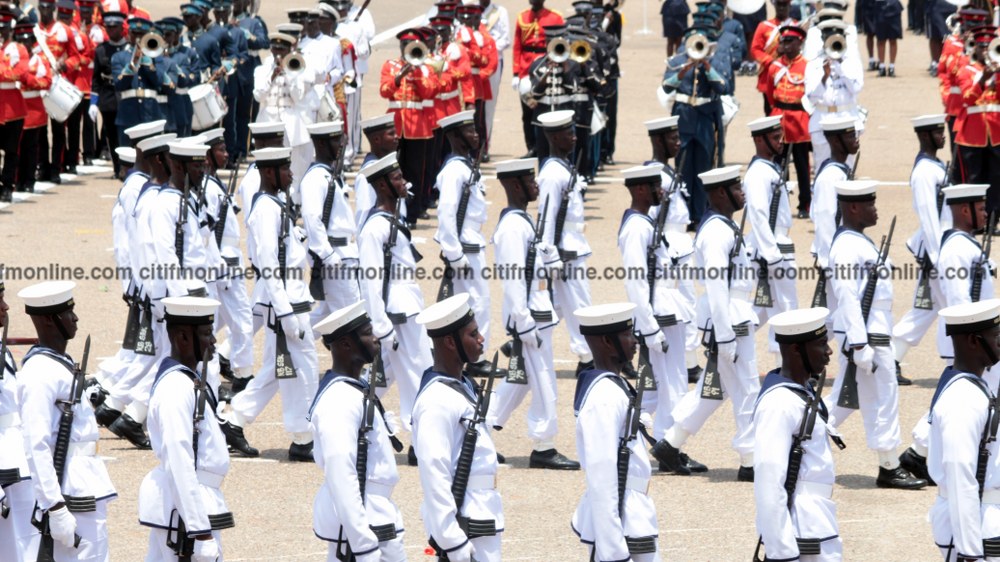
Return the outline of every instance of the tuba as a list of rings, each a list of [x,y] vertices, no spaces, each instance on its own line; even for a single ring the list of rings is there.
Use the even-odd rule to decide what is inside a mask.
[[[165,41],[162,36],[154,32],[150,32],[143,35],[139,42],[139,47],[143,54],[151,58],[157,58],[163,54],[166,46]]]
[[[824,42],[824,52],[829,59],[838,61],[843,59],[846,53],[846,39],[844,35],[837,33],[829,36]]]
[[[304,71],[306,64],[305,58],[299,52],[294,52],[283,57],[280,64],[283,72],[292,75],[300,73]]]
[[[711,44],[707,37],[701,33],[692,33],[685,41],[685,49],[688,59],[698,61],[705,59],[710,55]]]
[[[428,47],[420,40],[408,43],[403,52],[403,58],[406,63],[416,67],[424,64],[428,58],[429,52]]]

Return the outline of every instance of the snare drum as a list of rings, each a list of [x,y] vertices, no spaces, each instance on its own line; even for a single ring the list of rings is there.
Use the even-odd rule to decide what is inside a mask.
[[[51,87],[47,92],[43,92],[42,97],[43,104],[50,117],[58,122],[65,122],[81,102],[83,97],[82,93],[73,83],[62,76],[57,74],[53,78]]]
[[[332,95],[328,92],[322,96],[317,116],[316,122],[327,122],[342,121],[341,111],[339,106]]]
[[[197,85],[187,92],[192,102],[193,110],[192,131],[198,131],[206,130],[213,127],[222,120],[228,111],[228,107],[222,94],[215,83]]]

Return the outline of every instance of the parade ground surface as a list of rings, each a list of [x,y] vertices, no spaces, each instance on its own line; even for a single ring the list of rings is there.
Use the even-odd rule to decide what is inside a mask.
[[[286,460],[290,438],[282,428],[280,403],[277,398],[247,430],[247,437],[262,453],[259,459],[234,459],[223,489],[237,526],[222,533],[226,560],[325,560],[327,547],[312,533],[312,504],[323,475],[314,464],[292,464]],[[712,469],[705,475],[684,477],[656,474],[649,488],[659,516],[659,546],[664,560],[730,561],[751,560],[757,539],[752,485],[736,482],[738,458],[729,446],[735,427],[728,402],[686,446],[686,452]],[[884,182],[878,193],[879,224],[867,234],[878,243],[894,215],[899,218],[890,255],[897,266],[912,266],[913,260],[903,244],[917,226],[907,182],[918,146],[909,121],[915,115],[941,112],[937,80],[927,76],[928,55],[926,38],[908,35],[901,43],[896,78],[879,78],[867,71],[861,102],[869,111],[858,176]],[[620,56],[624,75],[620,83],[617,165],[605,171],[587,193],[587,236],[595,252],[588,265],[620,267],[616,232],[629,199],[618,171],[648,159],[651,151],[642,121],[668,114],[654,96],[664,68],[664,44],[655,0],[631,0],[624,6],[625,30]],[[120,185],[107,169],[84,175],[0,209],[0,230],[6,266],[114,266],[110,214]],[[837,480],[834,494],[846,560],[916,561],[940,559],[925,515],[937,496],[935,487],[916,492],[878,489],[876,455],[867,448],[859,413],[841,427],[849,448],[835,453]],[[528,469],[531,444],[525,435],[526,401],[495,440],[508,462],[498,473],[506,523],[503,540],[505,560],[584,560],[586,551],[570,527],[570,518],[585,487],[584,473]],[[104,457],[119,495],[109,508],[112,561],[138,561],[145,556],[149,530],[138,525],[137,498],[141,478],[157,463],[151,451],[138,451],[103,429],[99,452]],[[85,334],[94,336],[90,370],[120,346],[126,312],[118,280],[77,279],[76,307],[81,330],[67,350],[79,361]],[[510,88],[510,55],[507,51],[490,163],[484,166],[491,215],[484,232],[490,236],[506,200],[493,172],[494,162],[524,154],[519,105]],[[903,447],[909,445],[911,427],[927,409],[943,362],[937,357],[933,331],[907,357],[902,369],[915,383],[900,390],[900,423]],[[392,497],[404,514],[408,559],[431,560],[419,508],[422,496],[417,469],[406,466],[405,454],[397,456],[401,480]],[[555,360],[558,373],[560,431],[556,441],[559,450],[576,459],[572,402],[576,359],[569,351],[565,326],[555,329]],[[742,108],[729,128],[726,163],[747,165],[754,149],[745,124],[762,114],[755,78],[739,77],[736,91]],[[385,59],[399,55],[393,32],[375,46],[362,105],[365,117],[384,112],[387,103],[378,96],[379,69]],[[376,0],[370,5],[379,33],[423,14],[430,1]],[[10,336],[34,336],[16,292],[33,281],[7,279],[7,302],[12,306]],[[428,269],[438,264],[432,219],[421,224],[413,236]],[[590,281],[594,303],[625,300],[623,282],[609,277]],[[792,230],[799,267],[810,266],[811,221],[795,220]],[[894,317],[898,320],[912,303],[913,273],[895,281]],[[493,332],[489,355],[504,342],[499,323],[503,286],[491,280]],[[285,20],[284,10],[303,3],[265,2],[261,14],[271,27]],[[159,0],[141,4],[157,18],[175,14],[178,3]],[[758,336],[758,370],[763,374],[774,366]],[[799,302],[809,304],[814,282],[810,279],[798,285]],[[437,281],[421,281],[427,303],[436,295]],[[504,4],[514,21],[526,2]],[[566,14],[572,10],[567,0],[548,5]],[[320,348],[320,368],[330,368],[330,355]],[[397,410],[397,391],[387,394],[387,408]],[[259,367],[263,345],[259,333],[254,350]],[[19,359],[27,349],[18,346],[14,353]],[[647,13],[649,33],[642,33]]]

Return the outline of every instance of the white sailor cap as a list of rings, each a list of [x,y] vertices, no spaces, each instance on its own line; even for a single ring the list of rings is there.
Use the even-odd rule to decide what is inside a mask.
[[[282,23],[274,26],[278,33],[282,33],[297,37],[302,32],[303,28],[302,24],[294,23]]]
[[[824,133],[835,133],[854,132],[856,125],[856,119],[853,117],[840,117],[827,115],[821,119],[821,126]]]
[[[813,307],[786,311],[776,315],[770,319],[770,324],[774,332],[777,343],[791,344],[804,342],[827,337],[826,320],[830,313],[829,309],[822,307]]]
[[[517,159],[504,161],[496,163],[496,168],[497,178],[502,180],[508,178],[520,177],[525,175],[534,174],[537,167],[538,158],[527,158],[525,159]]]
[[[945,322],[945,331],[947,336],[980,332],[1000,324],[1000,299],[989,299],[981,301],[960,304],[941,309],[938,314]]]
[[[180,297],[168,297],[161,299],[164,306],[164,319],[168,326],[173,325],[209,325],[214,323],[214,315],[220,305],[219,301],[209,298],[193,296],[184,296]]]
[[[269,33],[268,38],[271,43],[285,43],[290,47],[296,44],[297,40],[296,36],[288,33],[281,32],[275,32]],[[287,25],[293,25],[291,24],[284,24]]]
[[[644,122],[647,131],[650,136],[663,132],[678,128],[679,116],[670,116],[666,117],[655,119]]]
[[[124,130],[124,132],[132,142],[133,146],[140,141],[150,137],[158,135],[162,133],[166,124],[166,120],[161,119],[133,126]]]
[[[169,143],[173,142],[178,137],[173,133],[166,133],[147,138],[137,144],[136,148],[146,154],[150,155],[165,152],[168,148]]]
[[[249,128],[251,135],[255,138],[284,137],[285,132],[285,127],[283,122],[279,121],[273,122],[258,122],[249,124]]]
[[[972,203],[980,201],[985,201],[987,191],[990,186],[989,184],[957,184],[942,189],[945,198],[945,202],[950,205],[951,204]]]
[[[205,159],[210,146],[205,144],[178,141],[169,143],[170,156],[176,160],[187,161],[200,161]]]
[[[461,111],[443,118],[438,121],[439,126],[443,132],[447,132],[451,130],[459,128],[466,125],[474,125],[474,110],[468,110],[466,111]]]
[[[273,147],[254,150],[252,154],[258,167],[279,167],[290,162],[291,148],[287,147]]]
[[[575,124],[573,120],[575,113],[573,110],[561,110],[549,112],[539,115],[538,120],[540,125],[545,131],[552,132],[563,130],[571,127]]]
[[[207,286],[203,280],[194,278],[184,280],[182,284],[186,292],[187,296],[196,297],[208,297]]]
[[[215,128],[209,130],[203,131],[197,135],[198,139],[197,142],[211,146],[213,146],[221,142],[225,142],[224,135],[224,128]]]
[[[946,118],[946,114],[929,114],[927,115],[922,115],[911,119],[912,126],[916,132],[936,130],[937,129],[943,129],[945,126]]]
[[[338,22],[340,18],[338,13],[334,7],[324,2],[320,2],[316,7],[319,13],[320,17],[328,17],[333,19]]]
[[[74,307],[73,291],[76,285],[73,281],[46,281],[25,288],[18,292],[18,297],[24,301],[26,315],[49,315],[58,314]]]
[[[729,185],[740,183],[740,171],[741,167],[737,165],[724,166],[726,167],[717,168],[698,174],[698,176],[701,180],[705,190],[731,186]]]
[[[846,180],[835,183],[835,190],[838,201],[851,202],[855,202],[870,201],[875,199],[878,182],[873,180]]]
[[[782,115],[775,115],[756,119],[750,122],[748,126],[753,136],[757,136],[766,134],[776,129],[781,128]]]
[[[838,18],[834,19],[828,19],[820,22],[816,24],[816,28],[823,30],[834,29],[841,30],[845,30],[847,27],[847,23],[841,19]]]
[[[846,10],[847,6],[847,0],[822,0],[821,5],[822,9]]]
[[[440,337],[453,333],[474,320],[474,314],[469,303],[470,297],[468,293],[460,293],[429,306],[416,316],[416,322],[424,326],[429,337],[433,338]]]
[[[652,183],[659,185],[662,181],[661,172],[664,166],[660,163],[656,162],[648,165],[637,166],[626,169],[621,172],[624,179],[625,187]]]
[[[360,300],[336,311],[327,316],[313,327],[313,332],[323,337],[324,341],[330,342],[342,336],[346,335],[371,322],[365,308],[365,300]]]
[[[136,150],[131,147],[120,146],[115,149],[115,151],[119,158],[119,160],[130,164],[134,164],[136,159]]]
[[[827,18],[831,18],[842,19],[846,14],[845,10],[838,9],[835,7],[831,7],[825,6],[815,14],[817,19]]]
[[[331,122],[322,122],[311,124],[306,127],[311,137],[328,138],[340,135],[343,133],[343,121],[333,121]]]
[[[585,336],[590,335],[600,335],[617,333],[627,330],[631,331],[633,326],[633,314],[636,304],[628,302],[612,303],[589,306],[578,309],[573,312],[580,325],[580,333]]]
[[[388,174],[399,168],[396,152],[390,152],[389,154],[365,167],[361,172],[369,182]]]
[[[395,126],[395,115],[392,113],[387,113],[361,121],[361,130],[366,133],[373,132]]]

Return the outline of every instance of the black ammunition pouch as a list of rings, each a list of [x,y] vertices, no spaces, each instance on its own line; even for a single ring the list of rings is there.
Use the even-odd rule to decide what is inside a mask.
[[[470,540],[478,537],[495,536],[497,532],[495,520],[480,520],[472,519],[459,515],[456,518],[460,527]]]
[[[370,528],[376,537],[378,542],[387,542],[395,539],[398,535],[395,525],[396,524],[390,523],[383,525],[369,525]]]
[[[799,549],[800,556],[813,555],[821,555],[821,539],[815,539],[795,538]]]
[[[639,537],[635,538],[631,537],[625,537],[625,538],[630,555],[649,554],[656,552],[656,536],[648,536],[646,537]]]

